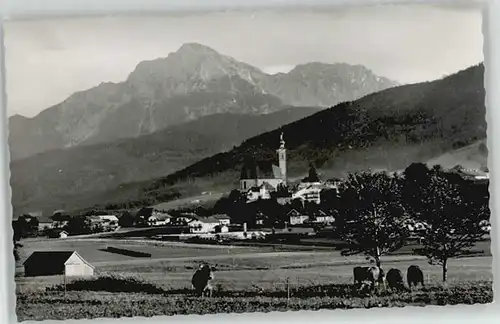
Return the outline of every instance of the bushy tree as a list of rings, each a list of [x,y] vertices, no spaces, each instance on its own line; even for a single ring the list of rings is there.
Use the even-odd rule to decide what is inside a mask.
[[[14,232],[17,237],[22,238],[32,236],[37,234],[38,232],[38,228],[39,222],[37,218],[29,215],[22,215],[16,220],[12,222]]]
[[[405,224],[407,217],[401,198],[402,180],[398,177],[389,175],[385,173],[357,173],[348,175],[347,180],[340,185],[339,192],[342,205],[341,215],[345,220],[341,234],[346,241],[351,245],[347,250],[343,251],[344,256],[362,253],[372,257],[376,262],[377,266],[380,266],[380,257],[401,248],[409,236],[409,232]]]
[[[72,235],[89,234],[92,232],[90,221],[84,216],[74,216],[76,217],[71,217],[65,229],[68,233]]]
[[[288,187],[281,183],[279,184],[278,184],[275,192],[271,192],[271,197],[277,198],[290,197],[290,193]]]
[[[21,240],[22,234],[22,230],[21,230],[19,221],[14,221],[12,222],[13,232],[13,238],[12,236],[13,242],[13,253],[15,260],[15,261],[19,261],[20,257],[19,256],[18,247],[22,246],[17,242]]]
[[[311,163],[309,166],[309,171],[308,176],[303,179],[302,181],[305,182],[318,182],[320,181],[319,176],[315,167],[314,164]]]
[[[476,187],[473,183],[463,179],[455,174],[447,173],[439,167],[435,167],[426,172],[426,177],[418,182],[410,178],[405,181],[406,192],[419,192],[414,197],[420,199],[409,204],[419,220],[427,224],[427,228],[423,233],[423,248],[419,249],[419,253],[426,256],[431,264],[438,264],[442,266],[442,280],[446,283],[448,259],[465,254],[484,234],[480,225],[481,220],[489,219],[488,195]]]
[[[135,223],[134,217],[129,211],[125,211],[119,219],[118,222],[119,226],[124,227],[133,227]]]

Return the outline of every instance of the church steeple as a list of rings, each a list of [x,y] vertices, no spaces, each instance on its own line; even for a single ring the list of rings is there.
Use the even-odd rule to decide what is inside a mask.
[[[286,153],[285,142],[283,137],[283,133],[281,133],[280,138],[280,146],[278,150],[277,149],[279,163],[279,167],[281,172],[282,179],[285,186],[287,185],[287,168]]]

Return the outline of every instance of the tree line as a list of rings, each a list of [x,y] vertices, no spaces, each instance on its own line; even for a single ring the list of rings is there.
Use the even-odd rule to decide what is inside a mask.
[[[411,234],[408,225],[419,223],[424,227],[418,233],[422,240],[421,247],[413,252],[426,256],[431,264],[438,264],[442,266],[442,280],[446,282],[448,259],[465,254],[479,240],[486,234],[481,225],[490,218],[488,189],[486,185],[478,185],[473,181],[465,179],[456,173],[444,171],[439,165],[429,169],[425,164],[415,163],[406,168],[402,175],[382,173],[363,173],[351,174],[339,189],[338,201],[339,211],[343,216],[340,232],[342,238],[351,243],[352,247],[344,251],[345,255],[363,253],[373,258],[380,267],[380,256],[399,250],[408,242]]]

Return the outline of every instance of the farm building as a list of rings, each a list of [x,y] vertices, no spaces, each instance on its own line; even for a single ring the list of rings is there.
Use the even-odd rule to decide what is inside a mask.
[[[59,232],[59,238],[63,239],[68,237],[68,235],[69,233],[63,230],[64,231]]]
[[[65,275],[68,277],[86,277],[93,276],[94,272],[94,267],[85,260],[75,251],[35,251],[29,256],[27,260],[23,263],[26,277],[60,275]]]

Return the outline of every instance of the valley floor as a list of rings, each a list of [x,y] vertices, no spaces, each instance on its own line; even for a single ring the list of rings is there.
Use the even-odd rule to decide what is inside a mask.
[[[118,273],[132,276],[160,288],[162,292],[155,294],[94,291],[69,291],[65,294],[59,291],[45,291],[45,288],[63,283],[63,276],[37,277],[31,278],[22,276],[22,267],[18,268],[16,277],[18,301],[17,310],[19,320],[84,318],[97,317],[144,316],[171,314],[261,311],[297,309],[346,308],[461,303],[491,302],[492,256],[481,256],[453,259],[449,265],[449,287],[441,287],[441,267],[429,265],[425,258],[408,254],[388,256],[382,259],[382,265],[385,269],[398,268],[404,273],[409,265],[417,264],[423,269],[428,286],[415,292],[393,293],[384,292],[376,298],[349,295],[352,281],[352,269],[354,265],[368,263],[363,256],[344,257],[334,250],[307,251],[293,250],[277,251],[270,247],[193,246],[181,243],[161,244],[144,241],[140,242],[90,239],[86,240],[41,240],[24,241],[21,253],[21,262],[35,250],[76,250],[85,259],[95,266],[98,273]],[[191,295],[190,279],[200,260],[208,262],[217,268],[214,281],[215,297],[201,301]],[[151,253],[151,258],[136,258],[102,251],[109,246]],[[291,298],[287,298],[286,291],[291,291]]]

